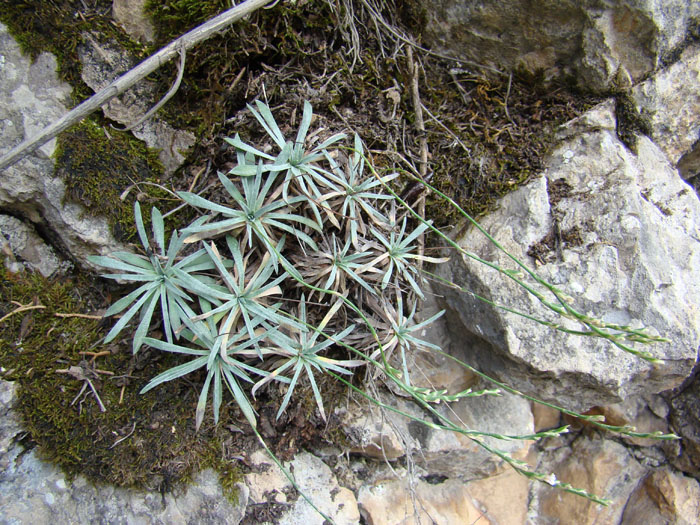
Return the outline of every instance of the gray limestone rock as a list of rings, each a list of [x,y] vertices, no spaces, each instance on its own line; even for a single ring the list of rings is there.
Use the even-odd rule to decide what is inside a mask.
[[[692,151],[697,148],[700,137],[700,92],[697,87],[700,83],[700,46],[692,46],[684,51],[677,62],[631,90],[631,97],[641,117],[647,121],[650,127],[652,139],[666,155],[673,165],[678,165],[683,157],[687,155],[685,164],[689,164]]]
[[[695,477],[700,477],[700,380],[697,374],[684,388],[668,393],[669,397],[670,411],[668,419],[673,431],[682,438],[679,449],[667,451],[667,455],[671,463],[680,470]]]
[[[63,181],[53,177],[53,162],[50,157],[55,149],[56,141],[52,140],[31,155],[3,171],[0,181],[0,210],[6,210],[35,224],[42,224],[53,236],[52,243],[75,260],[88,266],[86,257],[97,252],[107,253],[119,250],[120,246],[113,238],[106,220],[86,215],[80,205],[64,202],[65,188]],[[6,27],[0,23],[0,155],[26,138],[31,136],[66,113],[71,87],[57,79],[55,56],[46,53],[39,55],[34,62],[20,52],[19,46],[9,34]]]
[[[113,0],[113,5],[112,10],[115,21],[124,27],[124,28],[132,37],[149,43],[155,41],[155,31],[151,22],[144,14],[144,9],[146,4],[146,0]]]
[[[90,34],[84,34],[84,44],[79,46],[78,53],[82,65],[81,76],[84,82],[95,91],[101,90],[117,78],[128,71],[135,65],[123,50],[110,43],[100,42]],[[190,132],[176,129],[156,115],[133,128],[132,133],[138,138],[144,141],[148,147],[159,150],[159,159],[168,173],[173,173],[184,161],[187,152],[195,142],[195,136]],[[148,110],[158,102],[154,97],[155,88],[153,84],[144,80],[123,94],[111,100],[102,107],[105,116],[127,127],[139,121]]]
[[[408,454],[425,475],[464,480],[480,479],[502,472],[506,467],[503,461],[483,448],[468,436],[431,427],[434,416],[422,411],[411,401],[386,394],[379,394],[380,401],[416,419],[411,419],[388,410],[380,411],[372,407],[349,407],[338,412],[347,437],[354,446],[353,451],[380,460],[391,460]],[[436,409],[456,425],[464,429],[508,435],[524,435],[533,433],[533,418],[527,401],[514,395],[506,394],[500,396],[486,396],[461,399],[448,405],[436,405]],[[488,445],[520,458],[527,456],[531,442],[515,440],[511,441],[488,437],[483,440]],[[473,390],[479,390],[489,385],[474,385]],[[417,420],[428,421],[427,426]]]
[[[566,334],[488,305],[469,294],[446,288],[444,292],[454,343],[470,349],[473,364],[520,389],[576,410],[618,403],[633,395],[657,392],[678,386],[691,371],[700,345],[700,249],[700,204],[694,192],[682,181],[659,148],[646,137],[640,137],[635,155],[616,138],[612,102],[596,107],[561,131],[561,142],[551,154],[545,174],[502,199],[499,208],[480,223],[508,251],[535,269],[540,277],[569,294],[579,312],[622,325],[651,328],[672,341],[648,348],[663,362],[655,365],[619,350],[603,339]],[[442,276],[473,292],[490,298],[494,302],[577,330],[582,326],[548,312],[534,296],[525,293],[517,284],[484,265],[459,254],[437,269]],[[465,250],[514,270],[516,265],[475,229],[470,229],[457,240]]]
[[[14,217],[7,215],[0,215],[0,242],[5,260],[5,266],[13,271],[25,268],[39,272],[45,277],[49,277],[60,271],[65,271],[70,264],[61,261],[53,249],[44,242],[32,227]]]
[[[292,473],[298,486],[319,510],[339,525],[353,525],[359,521],[359,512],[356,499],[352,491],[339,485],[335,476],[329,467],[318,457],[307,452],[296,455],[292,461],[284,464],[285,469]],[[294,525],[301,523],[308,525],[323,525],[325,519],[300,495],[292,502],[288,496],[294,493],[293,485],[265,451],[261,449],[250,455],[248,460],[255,470],[245,476],[245,481],[250,489],[249,505],[259,505],[269,503],[275,503],[285,508],[276,523],[287,525]]]
[[[627,504],[620,525],[635,525],[640,523],[651,524],[659,524],[692,525],[700,522],[700,486],[697,480],[679,475],[666,470],[660,470],[651,474],[639,485]]]
[[[507,71],[520,68],[531,73],[543,73],[546,78],[572,75],[581,87],[595,91],[603,91],[612,87],[625,88],[641,80],[671,58],[695,29],[700,13],[700,3],[683,0],[669,0],[662,2],[651,0],[564,0],[556,1],[548,0],[491,2],[466,0],[436,0],[425,3],[425,23],[422,33],[427,43],[456,57],[491,66],[502,67]]]
[[[360,514],[354,494],[346,488],[340,487],[331,470],[321,459],[307,452],[296,455],[289,466],[295,477],[300,490],[313,502],[315,506],[339,525],[353,525],[359,522]],[[277,525],[294,525],[302,523],[309,525],[323,525],[327,521],[304,499],[300,497],[280,519]]]
[[[19,418],[12,410],[17,394],[17,385],[13,382],[0,380],[0,471],[6,471],[10,466],[11,461],[9,454],[10,450],[15,446],[15,438],[21,434],[21,428],[19,424]]]

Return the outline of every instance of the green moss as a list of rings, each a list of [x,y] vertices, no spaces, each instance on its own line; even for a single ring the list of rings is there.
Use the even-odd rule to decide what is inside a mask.
[[[155,200],[167,197],[166,193],[149,185],[142,185],[131,192],[129,198],[121,201],[121,193],[132,184],[144,182],[158,183],[163,172],[157,153],[147,148],[130,134],[104,127],[103,119],[93,116],[58,136],[55,174],[63,178],[67,185],[66,201],[81,203],[89,214],[108,216],[115,237],[121,240],[129,240],[135,233],[133,225],[133,198],[137,195]],[[53,53],[57,58],[60,78],[72,85],[74,102],[78,103],[92,95],[92,91],[81,81],[81,66],[78,56],[78,47],[83,43],[84,33],[88,31],[99,39],[116,42],[136,59],[144,58],[148,49],[131,40],[111,19],[111,0],[97,0],[76,6],[74,2],[51,0],[23,0],[6,3],[0,11],[0,21],[6,24],[24,52],[34,58],[43,51]]]
[[[135,234],[133,219],[133,199],[137,197],[143,201],[155,203],[173,197],[165,191],[149,183],[158,183],[163,172],[156,151],[147,148],[144,144],[129,133],[122,132],[102,126],[96,118],[88,118],[59,136],[55,156],[56,160],[55,175],[61,177],[66,183],[66,200],[82,204],[86,209],[86,213],[101,216],[106,216],[111,223],[114,236],[122,241],[130,240]],[[136,184],[125,199],[121,198],[122,192]],[[144,206],[144,213],[149,214],[151,206]]]
[[[165,44],[177,38],[191,29],[231,7],[231,2],[227,0],[150,0],[146,3],[145,11],[150,17],[156,29],[156,33],[159,44]]]
[[[98,344],[105,331],[99,320],[57,317],[55,313],[88,313],[92,311],[89,298],[97,295],[93,285],[87,280],[48,280],[36,274],[13,275],[0,266],[0,316],[7,314],[21,304],[37,304],[45,307],[11,315],[0,326],[0,365],[6,370],[3,379],[19,382],[18,410],[24,427],[43,458],[59,465],[70,475],[82,474],[95,481],[124,486],[156,488],[167,490],[203,468],[212,467],[218,469],[229,497],[235,497],[234,484],[241,479],[242,472],[232,459],[221,454],[224,446],[235,447],[228,432],[222,428],[214,429],[212,421],[205,421],[199,433],[195,433],[193,419],[198,391],[183,381],[167,383],[143,396],[138,393],[149,378],[178,362],[167,356],[150,356],[143,351],[135,356],[124,347],[115,345],[105,346]],[[107,411],[102,412],[89,386],[79,395],[84,382],[60,371],[83,366]],[[85,352],[107,352],[94,361]],[[223,406],[224,421],[236,415]]]
[[[400,20],[405,27],[409,29],[412,35],[416,38],[420,39],[420,34],[427,25],[428,21],[428,13],[427,4],[419,0],[402,0],[397,7],[397,12]]]
[[[218,74],[225,74],[225,68],[221,50],[226,48],[214,44],[222,43],[223,35],[217,35],[188,51],[183,81],[174,99],[160,111],[162,117],[176,127],[194,131],[197,136],[205,136],[213,133],[213,126],[225,116],[220,94],[221,87],[217,79]],[[149,0],[145,7],[145,12],[150,18],[156,32],[156,47],[162,47],[183,34],[230,7],[230,3],[225,0]],[[174,64],[169,64],[153,76],[158,80],[160,93],[165,95],[177,73]]]
[[[238,505],[240,494],[237,484],[243,481],[244,477],[244,473],[240,465],[229,462],[221,462],[217,465],[211,465],[216,468],[217,468],[224,495],[233,505]]]

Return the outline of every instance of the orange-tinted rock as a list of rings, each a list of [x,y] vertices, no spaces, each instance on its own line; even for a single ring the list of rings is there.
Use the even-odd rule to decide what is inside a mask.
[[[700,523],[700,484],[694,479],[673,473],[667,470],[662,470],[651,473],[631,496],[626,506],[622,520],[621,525],[664,525],[668,524],[681,525],[695,525]]]

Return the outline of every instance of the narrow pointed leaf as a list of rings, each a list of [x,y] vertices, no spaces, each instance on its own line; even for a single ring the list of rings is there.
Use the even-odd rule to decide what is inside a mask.
[[[186,375],[202,367],[206,362],[204,356],[169,369],[151,379],[147,385],[141,389],[140,394],[145,393],[157,386],[161,384]]]

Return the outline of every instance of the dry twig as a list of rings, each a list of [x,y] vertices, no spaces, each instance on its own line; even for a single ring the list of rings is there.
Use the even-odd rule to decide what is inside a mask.
[[[100,320],[104,317],[100,315],[95,315],[75,313],[55,313],[54,316],[62,318],[79,318],[95,320]]]
[[[419,82],[419,70],[417,62],[414,61],[412,47],[407,47],[407,56],[409,72],[411,79],[411,90],[412,98],[415,114],[415,123],[420,139],[420,161],[419,170],[421,179],[424,180],[427,174],[428,160],[428,147],[427,138],[423,116],[423,106],[420,99]],[[417,203],[418,205],[418,214],[425,219],[425,192],[422,191]],[[425,240],[422,234],[418,237],[418,254],[423,257],[425,249]],[[422,268],[422,262],[419,257],[418,262],[419,271]]]
[[[24,305],[15,301],[10,301],[15,305],[19,307],[0,318],[0,323],[1,323],[11,316],[15,314],[20,313],[26,311],[37,309],[45,309],[47,306],[39,305],[34,305],[30,304]]]
[[[67,369],[59,369],[55,371],[58,373],[66,374],[70,375],[76,379],[83,381],[83,386],[71,403],[72,406],[85,390],[87,386],[89,386],[99,405],[101,412],[106,412],[106,408],[102,402],[100,397],[90,378],[86,374],[86,370],[80,366],[72,366]]]
[[[115,441],[109,448],[109,449],[113,449],[115,447],[120,443],[129,438],[134,433],[136,426],[136,421],[134,421],[131,431],[125,436]]]
[[[185,66],[186,52],[184,45],[180,49],[180,62],[178,66],[178,74],[174,83],[170,89],[162,99],[140,118],[135,122],[124,128],[119,128],[112,126],[116,130],[125,132],[130,131],[145,122],[149,119],[174,96],[178,90],[184,75]]]

